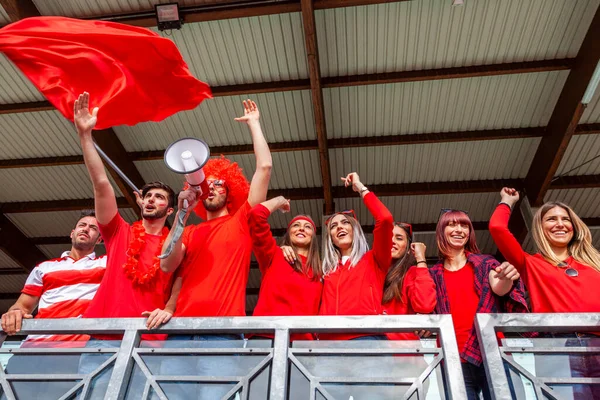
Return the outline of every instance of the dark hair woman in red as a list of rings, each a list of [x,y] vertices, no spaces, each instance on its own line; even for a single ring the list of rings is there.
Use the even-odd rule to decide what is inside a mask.
[[[426,247],[423,243],[413,242],[412,228],[410,224],[396,222],[393,229],[392,242],[392,264],[385,280],[383,298],[384,311],[388,314],[398,315],[411,314],[428,314],[434,311],[436,303],[436,294],[435,285],[429,273],[425,255]],[[389,340],[418,340],[417,336],[412,334],[398,333],[387,333]]]
[[[278,247],[272,235],[270,226],[267,220],[270,215],[277,210],[290,211],[290,201],[280,196],[259,204],[251,209],[248,217],[253,250],[262,274],[262,279],[258,302],[252,315],[261,316],[318,315],[321,297],[322,287],[321,279],[322,275],[321,263],[315,223],[309,215],[299,215],[293,218],[289,224],[281,245],[290,247],[295,253],[295,261],[291,263],[285,260],[283,250]],[[305,339],[309,340],[313,339],[313,334],[292,334],[292,340]]]

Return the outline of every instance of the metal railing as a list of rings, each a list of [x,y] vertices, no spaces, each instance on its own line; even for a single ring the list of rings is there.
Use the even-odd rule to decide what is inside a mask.
[[[547,314],[477,314],[476,325],[488,381],[492,397],[496,399],[529,398],[561,400],[566,399],[588,399],[600,394],[600,338],[585,338],[585,336],[569,335],[578,332],[600,332],[600,313],[589,313],[571,314],[549,313]],[[530,338],[506,339],[499,345],[497,336],[498,332],[509,333],[537,332],[539,335]],[[511,375],[531,384],[533,394],[515,395],[514,391],[515,382]],[[585,376],[574,369],[576,363],[593,368],[597,374],[593,377]]]
[[[98,348],[1,348],[0,356],[24,357],[64,355],[101,358],[90,372],[77,371],[65,373],[11,373],[0,368],[0,382],[4,398],[11,400],[17,399],[13,389],[18,382],[38,382],[71,381],[73,386],[62,395],[61,399],[103,398],[107,399],[142,398],[170,399],[166,386],[201,384],[212,386],[227,384],[228,391],[217,396],[224,399],[247,399],[257,398],[277,400],[296,398],[323,399],[348,398],[348,394],[340,395],[339,387],[349,387],[355,391],[366,390],[376,392],[376,387],[401,388],[405,399],[425,399],[432,387],[431,378],[437,375],[440,388],[439,399],[465,399],[466,393],[451,315],[406,315],[402,316],[350,316],[195,318],[174,318],[166,325],[152,331],[145,329],[145,319],[91,319],[25,320],[21,334],[65,334],[84,333],[94,335],[123,334],[116,348],[100,342]],[[392,332],[413,332],[422,328],[437,335],[437,341],[430,341],[431,347],[421,346],[417,340],[407,347],[405,341],[293,341],[290,346],[290,335],[301,333],[353,333],[380,334]],[[187,347],[165,345],[176,341],[147,342],[140,336],[146,333],[210,335],[238,334],[270,335],[274,339],[263,346],[248,340],[214,342],[210,345],[200,345],[196,342],[183,342]],[[220,372],[175,374],[163,373],[164,360],[175,356],[190,359],[205,357],[214,360],[230,356],[235,361]],[[411,377],[399,372],[414,358],[419,358],[418,372]],[[106,391],[99,394],[94,387],[103,375],[106,380]],[[298,395],[298,376],[306,382],[307,396]],[[264,395],[251,394],[256,390],[258,377],[262,376]],[[246,356],[254,357],[254,362],[243,371],[239,372]],[[369,364],[355,362],[358,357],[371,360]],[[430,357],[427,364],[422,362],[423,357]],[[337,357],[338,364],[330,363]]]

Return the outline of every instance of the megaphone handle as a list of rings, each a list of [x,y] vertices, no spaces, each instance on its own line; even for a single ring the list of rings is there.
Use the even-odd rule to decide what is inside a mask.
[[[184,230],[184,219],[187,212],[187,207],[188,205],[187,200],[184,200],[184,206],[178,214],[176,219],[172,238],[164,254],[159,255],[158,258],[161,259],[167,258],[172,252],[174,248],[175,243],[177,243],[181,236]]]

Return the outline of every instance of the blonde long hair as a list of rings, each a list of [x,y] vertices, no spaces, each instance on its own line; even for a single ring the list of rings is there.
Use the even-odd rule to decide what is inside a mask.
[[[600,252],[593,246],[591,232],[587,226],[570,207],[561,202],[548,202],[539,208],[533,218],[532,236],[539,252],[547,261],[556,266],[562,262],[556,255],[544,233],[542,226],[542,219],[549,210],[555,207],[559,207],[567,211],[573,226],[573,237],[568,245],[568,252],[575,260],[591,267],[600,273]]]
[[[324,224],[325,230],[322,235],[323,261],[322,265],[323,275],[327,275],[336,271],[340,260],[341,260],[341,252],[333,243],[329,229],[329,224]],[[355,266],[369,249],[366,238],[359,222],[353,217],[348,215],[344,215],[350,223],[353,229],[353,235],[352,250],[350,256],[350,268]],[[329,218],[329,223],[334,218],[335,214]]]

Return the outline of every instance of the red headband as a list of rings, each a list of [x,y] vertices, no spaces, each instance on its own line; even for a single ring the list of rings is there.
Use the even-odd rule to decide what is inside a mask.
[[[302,215],[301,215],[294,217],[289,223],[287,229],[291,228],[290,227],[295,221],[300,220],[305,220],[309,222],[312,226],[315,231],[316,231],[316,227],[314,222],[310,217]]]

